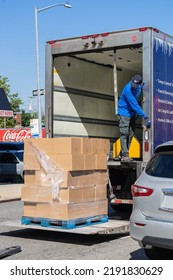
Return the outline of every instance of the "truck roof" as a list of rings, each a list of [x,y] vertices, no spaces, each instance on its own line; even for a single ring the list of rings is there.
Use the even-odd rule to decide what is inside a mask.
[[[78,36],[65,38],[61,38],[47,41],[46,43],[49,44],[53,44],[59,41],[64,41],[77,39],[81,38],[85,40],[91,37],[93,38],[97,38],[99,36],[105,37],[111,35],[111,34],[120,33],[131,32],[135,31],[143,32],[148,30],[152,30],[157,33],[162,33],[166,35],[172,37],[164,32],[163,32],[156,28],[148,26],[144,26],[146,27],[131,28],[133,29],[120,30],[110,31],[112,32],[107,31],[99,33],[89,34],[85,34]]]

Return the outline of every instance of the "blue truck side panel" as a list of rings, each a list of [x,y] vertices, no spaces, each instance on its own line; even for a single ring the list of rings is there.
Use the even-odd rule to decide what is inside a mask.
[[[173,139],[173,44],[165,41],[158,38],[154,38],[153,51],[153,83],[153,122],[154,128],[153,126],[154,136],[154,149],[158,145],[162,143]]]

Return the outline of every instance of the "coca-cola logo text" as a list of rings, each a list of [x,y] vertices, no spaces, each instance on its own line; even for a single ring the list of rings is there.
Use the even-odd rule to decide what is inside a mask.
[[[29,130],[24,129],[18,130],[20,129],[12,130],[8,129],[10,130],[5,131],[5,133],[3,135],[2,141],[8,141],[19,142],[23,142],[24,140],[25,139],[30,138],[32,137],[30,128]]]

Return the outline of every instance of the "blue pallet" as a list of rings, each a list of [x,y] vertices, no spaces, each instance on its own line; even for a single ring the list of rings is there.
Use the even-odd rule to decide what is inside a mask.
[[[47,218],[35,218],[27,217],[23,216],[21,220],[21,224],[26,225],[37,225],[43,227],[55,228],[70,229],[87,226],[103,223],[108,222],[108,216],[106,215],[101,215],[97,216],[89,217],[76,219],[66,220],[55,220]]]

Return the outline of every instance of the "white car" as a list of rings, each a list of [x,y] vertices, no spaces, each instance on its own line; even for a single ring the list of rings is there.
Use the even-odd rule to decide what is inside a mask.
[[[130,234],[132,238],[138,242],[140,246],[144,248],[146,255],[151,259],[173,259],[173,141],[170,141],[161,145],[156,148],[153,156],[140,176],[132,186],[133,208],[130,220]]]

